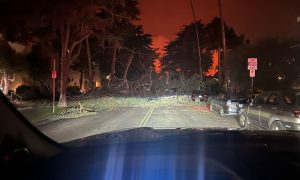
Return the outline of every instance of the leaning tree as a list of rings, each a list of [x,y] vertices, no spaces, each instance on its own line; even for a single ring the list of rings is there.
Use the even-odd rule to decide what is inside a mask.
[[[137,1],[133,0],[114,0],[110,1],[104,0],[63,0],[38,0],[30,3],[26,0],[5,0],[0,2],[0,19],[2,23],[0,25],[0,31],[6,40],[27,42],[35,39],[35,43],[39,44],[40,40],[45,37],[49,38],[49,39],[59,55],[58,59],[60,68],[60,96],[58,105],[62,107],[67,106],[67,101],[66,92],[68,76],[70,71],[70,67],[79,56],[82,49],[82,43],[88,38],[93,36],[98,37],[102,36],[94,36],[97,34],[105,34],[108,27],[113,26],[116,22],[128,19],[136,18],[139,13],[137,6]]]

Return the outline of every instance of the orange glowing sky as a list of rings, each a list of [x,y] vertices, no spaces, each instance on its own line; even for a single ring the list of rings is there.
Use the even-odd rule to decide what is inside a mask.
[[[162,58],[164,56],[165,52],[163,47],[166,46],[169,41],[169,40],[162,36],[157,36],[153,38],[153,43],[152,48],[158,49],[155,52],[159,54],[159,58],[154,61],[154,64],[155,72],[159,74],[161,71],[161,65],[160,58]]]
[[[300,25],[297,21],[297,17],[300,16],[300,0],[223,0],[224,4],[223,8],[225,21],[236,30],[238,34],[245,34],[250,40],[254,41],[262,38],[266,36],[295,36],[300,37]],[[182,26],[192,22],[192,15],[190,7],[189,0],[139,0],[139,6],[141,10],[141,19],[140,21],[147,33],[151,33],[154,37],[158,36],[162,36],[172,41],[176,36],[175,34],[179,31]],[[209,22],[215,17],[219,15],[218,12],[217,0],[192,0],[196,14],[197,19],[201,19],[205,23]]]
[[[300,16],[300,0],[223,0],[223,8],[225,21],[236,30],[237,34],[245,34],[247,38],[253,42],[268,36],[300,37],[300,23],[297,23],[297,17]],[[160,48],[161,55],[163,54],[162,49],[166,44],[167,41],[175,39],[177,31],[178,33],[182,26],[190,23],[193,21],[189,0],[139,0],[139,5],[141,10],[141,14],[139,23],[143,25],[145,32],[153,35],[154,39],[153,47]],[[217,0],[192,0],[196,14],[197,19],[201,19],[205,23],[211,21],[214,17],[218,16],[218,11]]]

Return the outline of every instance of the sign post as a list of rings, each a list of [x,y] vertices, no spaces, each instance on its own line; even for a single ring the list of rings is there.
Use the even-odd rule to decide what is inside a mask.
[[[255,72],[257,69],[257,58],[248,58],[248,65],[249,75],[251,78],[251,87],[252,95],[253,97],[254,89],[254,82]]]
[[[53,65],[52,76],[53,84],[52,88],[53,98],[53,113],[55,113],[55,81],[57,74],[56,75],[55,64],[55,59],[53,59]]]

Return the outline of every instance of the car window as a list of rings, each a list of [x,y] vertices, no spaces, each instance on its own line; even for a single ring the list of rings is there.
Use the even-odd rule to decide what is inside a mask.
[[[275,93],[272,93],[267,100],[267,104],[276,105],[278,105],[280,103],[279,99],[280,101],[279,96],[279,94]]]
[[[285,104],[290,105],[300,105],[300,93],[298,92],[294,93],[296,92],[287,92],[289,93],[284,93],[283,96],[283,100]]]
[[[284,99],[285,103],[291,105],[289,104],[294,104],[294,100],[293,97],[288,95],[284,95]]]
[[[265,102],[267,98],[267,94],[263,94],[258,96],[254,99],[254,104],[261,104],[265,103]]]

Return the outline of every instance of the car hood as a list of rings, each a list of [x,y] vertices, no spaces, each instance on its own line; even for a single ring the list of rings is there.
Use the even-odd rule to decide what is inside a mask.
[[[243,141],[243,139],[256,141],[261,138],[271,140],[286,139],[291,138],[300,140],[300,133],[292,131],[277,131],[249,130],[230,129],[222,128],[158,128],[142,127],[140,128],[135,128],[123,130],[109,132],[82,138],[64,143],[62,144],[68,147],[75,147],[92,146],[112,144],[125,143],[133,143],[153,141],[163,141],[167,139],[173,138],[184,137],[197,137],[201,136],[207,139],[216,139],[220,140],[223,139],[227,141],[229,137],[239,141]]]

